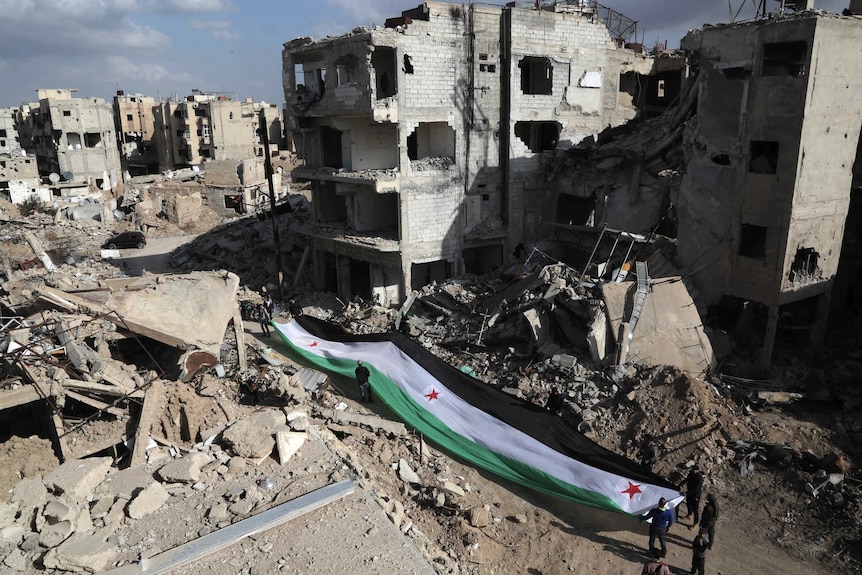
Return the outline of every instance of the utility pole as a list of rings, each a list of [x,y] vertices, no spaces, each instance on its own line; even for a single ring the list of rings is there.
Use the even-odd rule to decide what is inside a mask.
[[[272,223],[274,239],[276,251],[276,265],[279,293],[279,297],[283,302],[284,298],[283,278],[284,279],[281,248],[278,226],[276,221],[275,212],[275,195],[273,177],[273,171],[270,153],[268,134],[265,112],[265,108],[262,107],[259,112],[259,131],[264,147],[265,169],[268,182],[269,197],[270,203],[270,216]],[[288,203],[288,211],[292,211]]]

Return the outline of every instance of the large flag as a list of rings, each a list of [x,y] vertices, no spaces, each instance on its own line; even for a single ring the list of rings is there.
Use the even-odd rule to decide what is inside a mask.
[[[598,508],[639,516],[657,505],[659,498],[664,497],[673,506],[683,498],[675,486],[641,466],[594,443],[559,417],[538,406],[511,396],[479,381],[442,361],[417,343],[398,333],[377,334],[358,336],[344,334],[338,327],[313,318],[303,316],[286,324],[274,323],[276,329],[298,360],[324,371],[352,379],[359,359],[369,370],[371,387],[375,398],[382,400],[406,423],[451,454],[509,480],[544,493]]]

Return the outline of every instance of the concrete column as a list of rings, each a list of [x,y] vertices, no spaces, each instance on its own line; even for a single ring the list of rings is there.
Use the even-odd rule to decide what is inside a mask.
[[[831,292],[826,293],[818,296],[817,307],[817,319],[813,325],[809,335],[809,343],[815,346],[821,345],[825,343],[826,332],[828,323],[829,311],[831,303]]]
[[[760,361],[761,365],[766,367],[770,365],[776,336],[779,313],[779,305],[773,305],[769,307],[767,327],[761,352],[761,357]]]

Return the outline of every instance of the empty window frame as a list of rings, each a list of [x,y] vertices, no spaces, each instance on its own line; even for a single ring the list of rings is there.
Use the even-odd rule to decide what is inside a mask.
[[[518,64],[521,75],[521,90],[523,94],[546,95],[551,95],[553,86],[553,67],[549,58],[528,56],[521,59]]]
[[[799,77],[804,76],[807,53],[807,43],[802,41],[770,43],[763,45],[762,60],[762,76],[786,76]]]
[[[71,115],[71,111],[69,110],[63,110],[62,115],[65,117],[70,117]]]
[[[0,129],[0,137],[5,138],[7,137],[7,130],[3,129]]]
[[[350,54],[337,60],[335,68],[336,78],[336,86],[342,86],[349,85],[355,83],[356,79],[356,58]]]
[[[396,54],[394,48],[375,46],[371,58],[371,62],[375,75],[375,88],[377,100],[394,96],[397,92]]]
[[[429,157],[438,158],[448,158],[454,161],[455,153],[455,131],[445,122],[428,122],[419,124],[413,132],[407,137],[408,158],[413,161]]]
[[[750,143],[749,168],[749,173],[766,174],[773,174],[777,173],[779,153],[779,142],[773,141],[759,141],[753,140]]]
[[[739,255],[750,258],[764,260],[766,253],[766,249],[767,227],[749,224],[742,224],[740,238]]]
[[[799,248],[792,263],[789,277],[791,281],[797,281],[813,277],[817,274],[819,255],[813,248]]]
[[[531,122],[516,122],[514,130],[516,136],[528,147],[530,151],[536,153],[554,149],[558,143],[561,126],[558,122],[544,122],[535,121]]]

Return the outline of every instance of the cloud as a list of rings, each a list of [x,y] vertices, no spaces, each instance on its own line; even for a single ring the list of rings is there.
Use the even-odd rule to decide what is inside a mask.
[[[232,33],[229,29],[231,25],[231,20],[204,20],[196,19],[189,22],[189,26],[194,29],[210,31],[211,35],[217,39],[231,40],[240,39],[239,35]]]
[[[157,63],[135,62],[124,56],[110,56],[104,59],[103,71],[105,76],[117,82],[121,81],[135,84],[158,85],[170,86],[176,84],[188,84],[193,82],[194,78],[186,72],[171,72],[162,65]]]
[[[176,10],[184,12],[202,13],[213,12],[226,12],[234,10],[235,8],[230,0],[169,0],[169,5]]]

